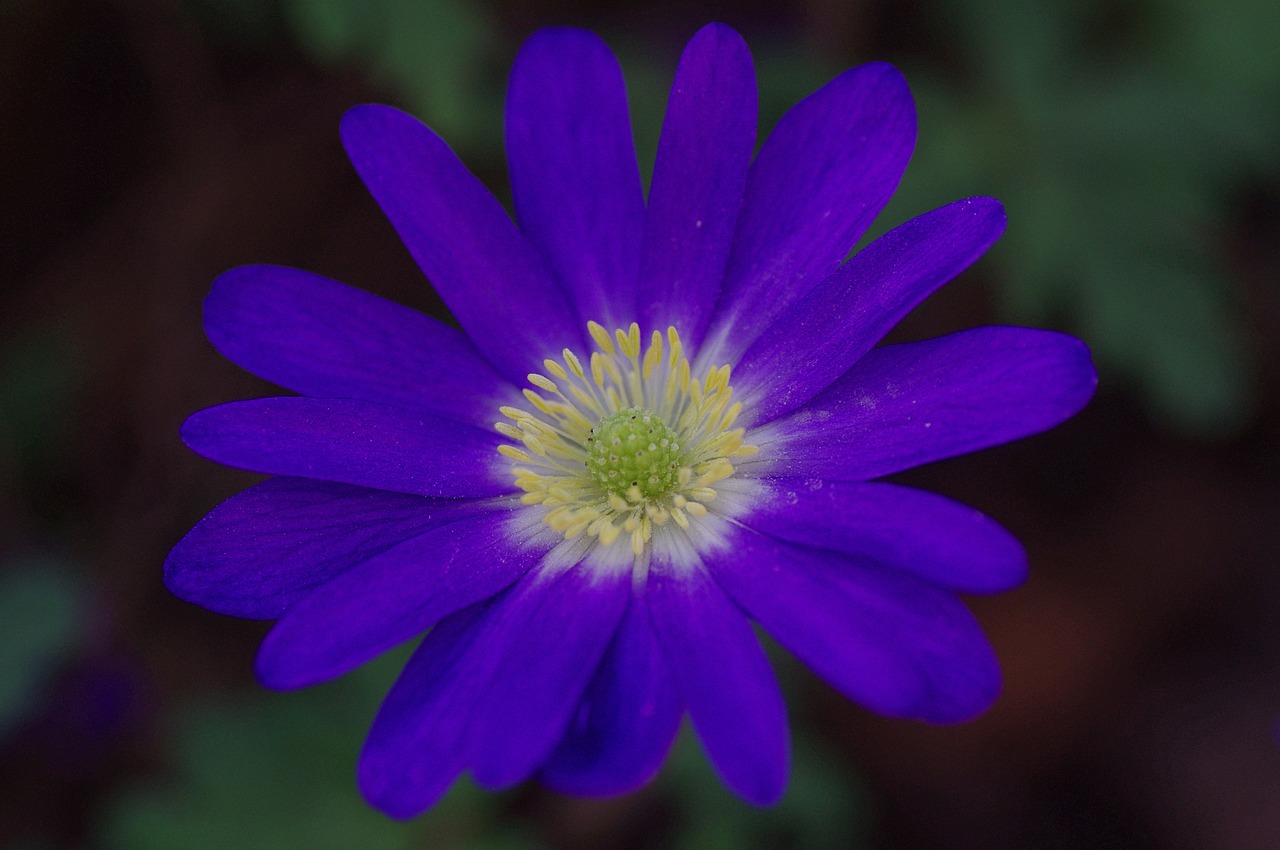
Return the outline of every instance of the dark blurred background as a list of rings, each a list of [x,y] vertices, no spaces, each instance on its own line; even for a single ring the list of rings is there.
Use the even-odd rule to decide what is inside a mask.
[[[8,850],[543,848],[1011,848],[1259,849],[1280,847],[1280,47],[1280,12],[1272,0],[909,0],[608,3],[583,0],[0,0],[0,846]],[[904,69],[919,102],[921,138],[908,176],[878,229],[966,194],[995,194],[1007,203],[1011,226],[990,255],[904,322],[895,339],[923,338],[987,322],[1036,324],[1075,332],[1091,344],[1103,376],[1098,398],[1080,417],[1046,435],[899,476],[985,509],[1025,541],[1034,566],[1025,588],[972,602],[1002,657],[1007,689],[991,713],[968,726],[938,727],[874,718],[777,652],[797,743],[791,791],[777,809],[756,812],[724,793],[686,735],[655,785],[614,801],[576,801],[530,786],[488,796],[463,783],[436,810],[410,823],[389,822],[358,799],[352,769],[365,730],[403,652],[320,689],[274,695],[252,682],[252,654],[267,625],[216,616],[168,596],[159,578],[165,552],[203,513],[256,478],[199,460],[178,443],[178,424],[199,407],[273,391],[217,357],[200,330],[200,303],[214,275],[234,265],[260,261],[305,267],[439,315],[442,308],[345,160],[336,131],[343,110],[366,100],[400,103],[431,123],[500,197],[508,197],[500,145],[504,76],[519,42],[540,25],[572,23],[599,30],[624,60],[642,165],[649,169],[670,78],[683,43],[708,19],[734,24],[756,53],[766,130],[786,107],[848,65],[884,58]]]

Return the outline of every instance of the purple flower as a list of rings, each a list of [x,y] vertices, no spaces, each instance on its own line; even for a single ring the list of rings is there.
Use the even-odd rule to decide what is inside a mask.
[[[590,33],[565,28],[538,32],[519,53],[508,89],[506,139],[517,224],[432,131],[394,108],[364,105],[347,113],[340,132],[355,167],[464,331],[303,270],[251,265],[222,274],[205,303],[205,328],[217,349],[246,369],[301,395],[230,403],[194,414],[182,429],[188,446],[220,463],[277,476],[219,505],[176,546],[166,564],[166,584],[180,597],[233,616],[279,619],[259,651],[256,673],[268,687],[295,688],[328,680],[411,638],[428,633],[382,705],[359,760],[358,783],[373,805],[406,818],[432,805],[463,770],[490,789],[534,778],[565,793],[616,794],[654,776],[686,711],[723,781],[752,803],[777,801],[787,781],[788,741],[783,697],[749,622],[760,625],[848,697],[882,714],[944,723],[975,717],[993,702],[1000,685],[995,655],[956,592],[995,593],[1023,581],[1026,558],[1015,538],[982,514],[936,495],[869,479],[1045,430],[1082,408],[1097,383],[1087,350],[1076,338],[1028,328],[984,327],[928,341],[872,348],[917,303],[976,260],[1004,229],[1002,206],[987,197],[958,201],[903,224],[841,264],[899,182],[915,141],[914,108],[902,75],[884,63],[852,68],[797,105],[781,120],[753,160],[756,99],[750,54],[736,32],[713,24],[691,40],[677,69],[647,203],[641,190],[620,69],[606,46]]]

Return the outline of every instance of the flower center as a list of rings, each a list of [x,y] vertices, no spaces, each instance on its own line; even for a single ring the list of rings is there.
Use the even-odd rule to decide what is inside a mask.
[[[508,421],[495,424],[498,431],[519,445],[501,445],[497,451],[514,462],[510,472],[525,504],[545,507],[544,522],[570,540],[585,534],[608,547],[625,533],[636,558],[644,554],[655,534],[668,533],[673,526],[693,536],[692,522],[709,516],[716,494],[715,485],[735,474],[730,458],[756,454],[756,447],[744,444],[745,429],[732,427],[742,408],[732,400],[728,366],[711,367],[703,377],[694,377],[676,328],[653,332],[645,348],[637,323],[612,335],[594,321],[587,327],[597,346],[586,366],[570,349],[563,349],[561,360],[544,360],[546,374],[534,373],[527,377],[534,388],[523,391],[536,413],[506,405],[499,410]]]
[[[628,407],[602,418],[587,439],[588,447],[587,467],[596,483],[606,492],[624,496],[634,486],[644,499],[659,499],[675,491],[681,459],[678,440],[670,427],[651,411],[640,407]]]

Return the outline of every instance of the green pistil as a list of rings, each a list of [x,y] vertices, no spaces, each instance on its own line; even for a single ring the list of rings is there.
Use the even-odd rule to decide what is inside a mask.
[[[644,408],[632,407],[623,409],[602,419],[593,429],[588,441],[587,467],[593,479],[607,492],[625,496],[630,488],[636,487],[645,499],[658,499],[676,490],[682,454],[674,433],[661,418]]]

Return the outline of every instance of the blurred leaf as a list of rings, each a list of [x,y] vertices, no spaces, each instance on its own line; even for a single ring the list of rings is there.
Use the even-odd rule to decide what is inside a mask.
[[[673,791],[682,811],[682,826],[671,846],[679,850],[762,850],[776,848],[803,848],[807,850],[854,850],[868,845],[865,796],[844,765],[799,726],[793,729],[791,778],[785,795],[778,805],[768,809],[753,808],[730,793],[714,772],[686,724],[661,775],[661,781]]]
[[[1229,431],[1241,425],[1251,406],[1251,360],[1239,305],[1219,238],[1235,187],[1257,176],[1280,173],[1280,63],[1272,46],[1280,39],[1280,17],[1249,0],[1231,0],[1230,5],[1269,35],[1263,39],[1239,21],[1209,20],[1225,14],[1193,0],[1167,0],[1136,12],[1083,1],[1027,7],[1008,0],[981,0],[973,4],[941,0],[942,20],[962,36],[948,40],[962,50],[963,71],[918,66],[907,69],[920,107],[920,141],[911,167],[885,219],[893,224],[954,197],[988,193],[1004,200],[1010,215],[1009,233],[991,255],[1008,319],[1039,324],[1065,321],[1091,345],[1109,383],[1117,373],[1135,380],[1158,417],[1175,429],[1201,436]],[[1193,42],[1204,54],[1190,74],[1183,54]]]
[[[199,21],[222,33],[251,44],[264,44],[280,32],[281,24],[276,3],[259,0],[180,0],[180,4]]]
[[[52,672],[76,649],[83,637],[86,591],[76,574],[64,565],[48,558],[30,557],[12,562],[0,571],[0,736],[20,721],[38,699]]]
[[[517,833],[495,829],[496,810],[502,798],[480,792],[465,781],[458,782],[444,800],[426,815],[411,822],[395,822],[366,805],[354,782],[357,752],[377,707],[407,655],[397,651],[333,683],[300,692],[278,694],[262,692],[228,701],[209,701],[193,706],[179,722],[172,738],[172,777],[128,789],[114,800],[103,830],[102,846],[122,850],[291,850],[302,847],[312,850],[402,850],[441,847],[506,848],[524,850],[535,846]]]
[[[72,347],[58,334],[49,328],[35,328],[6,343],[0,350],[0,439],[8,439],[19,462],[26,467],[34,467],[49,462],[67,433],[67,421],[78,386],[78,367]]]
[[[494,40],[488,21],[476,5],[462,0],[284,0],[285,21],[303,48],[325,63],[358,62],[371,70],[375,77],[397,90],[407,106],[454,146],[493,147],[501,143],[499,84],[485,73]]]

